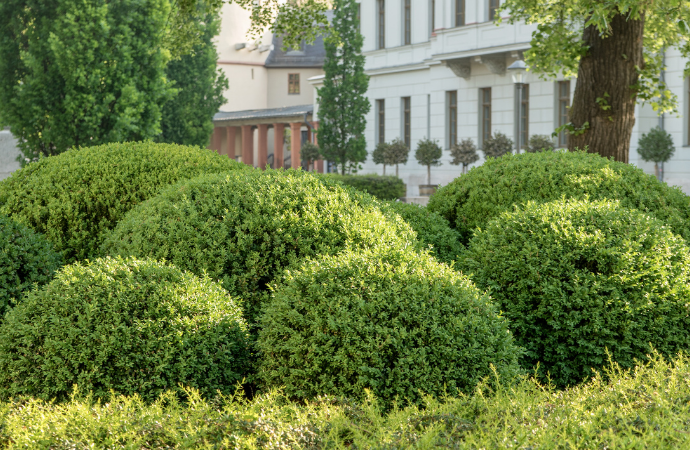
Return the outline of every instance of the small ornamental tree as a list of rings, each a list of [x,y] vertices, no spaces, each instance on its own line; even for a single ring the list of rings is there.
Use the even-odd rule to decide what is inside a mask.
[[[334,15],[331,28],[328,35],[324,40],[326,55],[324,66],[325,77],[323,87],[318,90],[320,127],[318,133],[322,156],[326,159],[334,162],[339,166],[341,174],[345,175],[346,171],[355,169],[366,160],[367,153],[364,132],[366,125],[365,115],[369,112],[370,104],[366,95],[369,79],[364,72],[365,57],[361,54],[363,38],[359,31],[358,4],[353,0],[334,0]]]
[[[315,144],[307,140],[302,146],[300,155],[303,161],[307,163],[307,170],[312,169],[312,164],[320,158],[320,151],[319,147]]]
[[[668,161],[675,151],[675,147],[671,135],[667,132],[656,126],[646,134],[643,134],[638,143],[638,152],[643,160],[649,162],[654,162],[655,174],[658,180],[663,181],[663,174],[659,169],[659,163],[663,163]]]
[[[431,184],[430,175],[431,166],[439,166],[442,164],[440,160],[442,156],[442,150],[437,141],[426,138],[419,142],[415,154],[415,158],[421,165],[425,165],[427,168],[427,184]]]
[[[528,145],[524,148],[525,152],[532,153],[540,152],[545,151],[553,151],[555,147],[553,141],[552,137],[545,135],[534,135],[529,138]]]
[[[484,152],[486,158],[491,157],[497,158],[509,153],[512,153],[513,145],[514,147],[513,141],[504,134],[500,132],[495,132],[492,137],[484,142],[482,151]]]
[[[450,164],[457,165],[462,164],[462,172],[463,174],[467,172],[467,167],[471,164],[479,160],[479,156],[477,152],[477,148],[472,139],[468,138],[463,140],[451,147],[450,152],[452,159]]]
[[[388,163],[388,153],[390,150],[390,144],[383,142],[379,142],[376,147],[372,153],[372,157],[374,164],[383,164],[383,175],[387,174],[386,173],[386,166]]]
[[[387,154],[387,160],[389,165],[396,165],[396,178],[399,172],[398,168],[399,164],[406,164],[408,159],[409,152],[409,148],[399,137],[389,144],[389,148]]]

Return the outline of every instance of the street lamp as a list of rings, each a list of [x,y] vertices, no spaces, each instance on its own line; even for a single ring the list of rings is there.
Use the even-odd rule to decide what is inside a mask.
[[[521,123],[522,101],[522,96],[523,82],[527,67],[524,61],[520,60],[515,60],[507,69],[511,74],[513,81],[517,88],[518,93],[517,116],[517,132],[516,153],[520,152],[521,144]]]

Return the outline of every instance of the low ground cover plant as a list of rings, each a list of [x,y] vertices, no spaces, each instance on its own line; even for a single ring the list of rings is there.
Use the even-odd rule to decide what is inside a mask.
[[[37,285],[43,285],[51,280],[56,270],[60,268],[63,260],[62,255],[55,251],[52,246],[43,235],[35,232],[27,227],[17,223],[5,216],[0,215],[0,321],[14,302],[21,300],[23,293]]]
[[[376,174],[360,175],[350,175],[328,174],[325,177],[369,194],[381,200],[394,200],[400,198],[405,197],[406,193],[406,185],[402,180],[396,176],[381,176]]]
[[[9,178],[0,182],[0,212],[5,214],[41,233],[64,255],[67,263],[95,257],[105,233],[113,228],[126,212],[136,205],[158,193],[160,189],[181,179],[187,179],[204,173],[234,170],[252,170],[247,166],[236,162],[209,150],[172,144],[158,144],[151,142],[109,143],[94,147],[73,149],[59,155],[41,159],[16,172]]]
[[[430,257],[408,250],[383,249],[343,253],[333,256],[323,256],[304,263],[299,269],[290,271],[278,285],[261,319],[261,329],[257,345],[261,355],[258,377],[265,387],[283,388],[286,395],[293,399],[309,399],[325,394],[362,399],[367,388],[385,405],[398,400],[401,404],[422,402],[423,394],[453,396],[471,391],[482,378],[490,375],[493,367],[503,380],[510,380],[519,373],[517,362],[522,350],[516,346],[504,320],[487,295],[480,292],[468,279]]]
[[[458,232],[450,227],[449,222],[436,213],[430,211],[426,208],[419,205],[397,201],[390,201],[382,204],[382,208],[388,208],[402,217],[411,227],[417,234],[417,239],[425,245],[431,247],[430,252],[436,259],[447,264],[451,264],[459,258],[465,247],[460,242],[460,236]]]
[[[412,245],[416,242],[413,230],[397,215],[384,215],[378,207],[379,203],[370,196],[332,181],[301,171],[266,170],[204,176],[173,186],[128,213],[106,240],[103,249],[106,254],[164,259],[181,268],[199,274],[204,272],[221,283],[233,295],[243,300],[247,320],[253,325],[268,294],[267,285],[286,269],[300,262],[305,257],[337,253],[348,248],[397,247]]]
[[[653,355],[650,361],[628,372],[613,365],[606,377],[596,377],[587,384],[566,390],[557,390],[527,379],[514,386],[489,389],[484,385],[470,395],[438,400],[429,397],[423,406],[413,405],[385,413],[376,398],[370,397],[361,402],[327,396],[306,403],[292,403],[278,392],[264,394],[249,402],[233,397],[217,401],[208,401],[191,392],[182,404],[175,395],[164,395],[154,403],[143,402],[139,397],[116,396],[107,403],[79,397],[63,404],[34,399],[0,403],[0,448],[31,448],[40,442],[43,447],[59,449],[66,448],[303,448],[307,449],[458,448],[494,449],[563,448],[586,450],[604,448],[677,449],[690,447],[690,429],[688,425],[690,389],[687,380],[690,376],[690,362],[685,355],[668,361]]]
[[[105,258],[84,264],[77,263],[62,268],[53,280],[41,289],[30,292],[19,305],[12,309],[0,326],[0,399],[25,395],[45,399],[67,400],[75,386],[97,398],[108,398],[112,392],[138,396],[147,401],[155,399],[164,391],[180,389],[178,385],[195,387],[207,398],[214,397],[218,391],[231,395],[247,371],[248,356],[246,326],[239,307],[221,286],[206,278],[202,279],[165,264],[147,260]]]
[[[521,361],[528,371],[539,364],[539,375],[545,378],[548,372],[556,386],[575,385],[593,374],[591,368],[600,369],[606,365],[608,354],[623,367],[632,367],[637,359],[643,359],[653,345],[662,355],[669,356],[690,348],[690,253],[684,240],[659,221],[640,212],[622,208],[618,202],[561,201],[541,204],[529,203],[522,209],[501,214],[473,237],[460,265],[481,290],[487,290],[509,320],[517,342],[527,350]]]
[[[473,168],[465,175],[444,186],[431,197],[428,208],[446,218],[461,234],[463,243],[467,243],[476,227],[484,228],[489,221],[503,212],[508,211],[529,201],[545,202],[567,198],[598,200],[606,199],[619,200],[622,207],[637,209],[653,216],[667,223],[673,231],[690,240],[690,198],[679,189],[659,182],[654,177],[631,165],[613,161],[594,154],[582,152],[553,152],[549,151],[505,156],[487,161],[483,165]]]

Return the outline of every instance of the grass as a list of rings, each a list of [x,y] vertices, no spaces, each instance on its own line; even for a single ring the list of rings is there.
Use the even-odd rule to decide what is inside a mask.
[[[151,405],[135,397],[115,397],[103,404],[78,396],[62,404],[26,399],[0,404],[0,447],[68,449],[103,448],[121,449],[210,448],[399,449],[455,448],[460,449],[663,449],[690,448],[690,358],[681,355],[671,362],[653,354],[649,361],[630,371],[623,371],[615,365],[586,384],[561,391],[544,386],[531,379],[524,379],[517,385],[490,390],[488,382],[479,386],[472,396],[439,400],[427,399],[425,405],[383,411],[373,398],[360,404],[345,400],[324,397],[307,404],[292,403],[278,392],[267,393],[250,401],[228,397],[207,402],[191,391],[183,403],[167,393]]]

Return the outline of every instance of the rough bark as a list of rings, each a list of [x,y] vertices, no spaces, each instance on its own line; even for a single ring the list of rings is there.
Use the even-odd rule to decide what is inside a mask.
[[[589,128],[582,134],[571,134],[568,138],[569,150],[588,148],[588,152],[595,153],[623,162],[628,162],[630,139],[635,120],[636,92],[634,88],[638,81],[637,67],[643,68],[643,45],[644,15],[638,20],[630,20],[625,16],[618,14],[610,21],[611,33],[608,37],[602,37],[595,27],[587,27],[583,34],[583,41],[590,48],[579,64],[578,77],[569,118],[576,129],[583,127],[584,123],[589,123]]]

